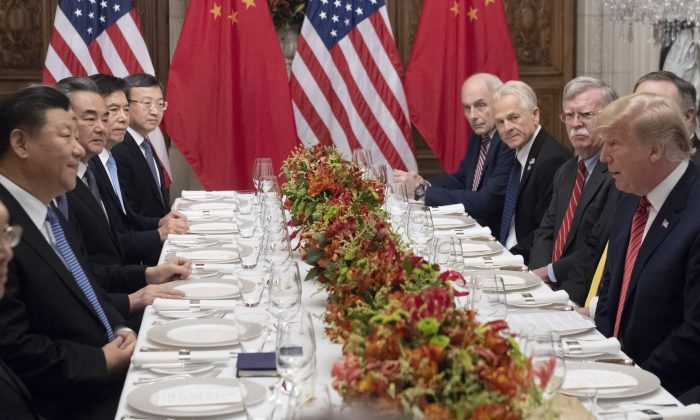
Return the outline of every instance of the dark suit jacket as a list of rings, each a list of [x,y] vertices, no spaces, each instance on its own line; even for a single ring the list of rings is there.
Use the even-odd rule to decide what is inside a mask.
[[[152,226],[152,220],[155,219],[157,228],[157,220],[169,213],[169,194],[165,184],[164,170],[157,158],[155,159],[158,166],[160,181],[160,188],[154,179],[144,155],[131,134],[127,132],[123,142],[113,147],[111,151],[117,163],[120,184],[124,199],[137,216],[141,218],[144,226]]]
[[[565,289],[573,301],[581,304],[585,297],[580,295],[580,291],[576,285],[570,289],[567,281],[569,273],[573,265],[579,262],[582,257],[580,252],[584,241],[591,233],[593,227],[598,221],[607,201],[610,190],[614,184],[614,180],[607,171],[607,164],[598,161],[583,189],[561,257],[553,266],[554,273],[557,281],[553,284],[556,289]],[[550,264],[555,241],[564,219],[578,171],[578,157],[574,157],[562,165],[556,173],[554,180],[552,198],[540,225],[534,234],[534,241],[530,254],[530,267],[535,269]]]
[[[696,164],[700,165],[700,139],[694,134],[693,133],[692,141],[693,147],[695,147],[696,151],[692,158],[692,161]]]
[[[109,342],[104,326],[74,278],[16,200],[4,187],[0,186],[0,200],[7,206],[10,216],[9,224],[17,224],[23,227],[22,241],[14,250],[14,258],[10,263],[5,297],[0,302],[0,357],[20,376],[31,392],[39,412],[48,418],[113,418],[124,378],[108,376],[102,347]],[[123,319],[100,287],[92,282],[96,294],[112,326],[123,325]],[[79,253],[75,253],[83,268],[88,266]]]
[[[521,178],[515,213],[515,229],[517,244],[510,249],[512,253],[524,256],[525,263],[529,265],[529,254],[534,238],[534,232],[540,224],[543,217],[551,200],[554,175],[561,164],[571,157],[571,153],[546,132],[542,127],[534,140],[527,158],[523,174]]]
[[[666,389],[676,396],[700,384],[700,364],[697,359],[700,346],[700,217],[700,171],[696,165],[691,164],[670,194],[655,218],[639,250],[631,277],[618,336],[623,350],[643,368],[657,375]],[[640,198],[630,194],[623,194],[611,225],[608,257],[595,319],[597,327],[606,337],[613,334],[619,300],[632,219]]]
[[[157,230],[157,220],[140,218],[132,211],[127,202],[125,204],[126,214],[122,209],[118,198],[113,188],[108,175],[98,156],[91,158],[88,164],[95,176],[102,199],[112,227],[116,233],[123,251],[124,262],[130,264],[136,264],[157,265],[162,247],[159,234]],[[124,198],[124,192],[122,187],[122,195]],[[151,223],[144,226],[144,222]]]
[[[497,131],[492,139],[487,153],[479,186],[477,191],[471,191],[481,146],[481,137],[474,134],[470,135],[469,146],[457,172],[431,180],[431,186],[427,189],[425,199],[426,205],[435,206],[459,203],[463,204],[467,213],[476,219],[479,224],[490,228],[494,236],[498,238],[509,171],[514,158],[514,152],[501,139]]]
[[[33,420],[41,418],[34,408],[34,404],[28,390],[21,381],[1,359],[0,362],[0,419]]]

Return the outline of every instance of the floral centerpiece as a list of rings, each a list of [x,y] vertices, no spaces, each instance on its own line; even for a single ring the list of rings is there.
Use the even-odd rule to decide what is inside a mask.
[[[414,254],[391,229],[387,214],[383,209],[383,185],[364,177],[360,168],[344,159],[336,148],[318,145],[310,149],[297,148],[282,166],[288,182],[284,184],[285,205],[292,214],[292,223],[300,237],[300,255],[312,267],[306,279],[315,278],[328,293],[325,321],[327,334],[334,341],[343,345],[343,358],[333,366],[334,387],[348,402],[372,402],[416,416],[431,419],[501,418],[512,419],[525,417],[529,409],[541,405],[541,395],[534,383],[533,370],[513,339],[506,334],[507,324],[503,321],[481,324],[476,321],[474,313],[457,307],[454,302],[455,292],[449,282],[463,277],[458,273],[445,271]]]

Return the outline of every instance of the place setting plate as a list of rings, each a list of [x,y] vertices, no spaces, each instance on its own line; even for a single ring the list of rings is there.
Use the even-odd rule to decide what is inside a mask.
[[[209,319],[182,319],[154,326],[147,332],[147,337],[155,343],[180,348],[204,348],[228,346],[236,346],[239,342],[239,337],[254,337],[262,333],[265,326],[249,322],[237,322],[233,319],[219,318]]]
[[[204,201],[194,202],[190,204],[182,204],[178,206],[178,210],[193,211],[200,210],[225,210],[229,209],[232,210],[237,206],[237,201],[230,199],[228,200],[220,200]]]
[[[190,248],[167,253],[164,257],[164,261],[169,261],[177,256],[186,258],[195,263],[235,263],[240,262],[239,250],[237,248],[211,247],[209,248]],[[252,248],[246,251],[248,255],[252,252]]]
[[[566,377],[560,393],[575,397],[585,397],[596,389],[598,399],[612,399],[636,397],[650,393],[660,388],[660,380],[654,374],[634,366],[629,366],[606,363],[584,362],[566,362]]]
[[[201,223],[193,223],[189,225],[188,230],[188,234],[217,234],[238,233],[238,224],[234,222],[203,222]]]
[[[190,379],[166,381],[141,386],[131,391],[126,398],[129,406],[138,411],[152,415],[182,418],[196,418],[239,413],[243,411],[243,399],[249,404],[255,404],[264,400],[267,396],[268,391],[265,386],[248,380],[233,378],[194,378]],[[215,403],[207,404],[206,397],[213,398],[215,396],[219,398]],[[199,404],[190,395],[199,395],[202,399]],[[179,401],[186,401],[188,405],[177,405]]]
[[[178,280],[167,283],[168,287],[179,290],[185,293],[184,299],[204,299],[208,300],[221,299],[228,299],[235,298],[240,296],[239,284],[223,279],[202,279]]]
[[[432,215],[433,227],[436,229],[449,229],[462,228],[472,226],[477,223],[475,220],[467,216],[459,215],[455,216],[447,215]]]
[[[463,254],[465,258],[484,256],[497,254],[503,251],[503,249],[500,243],[493,241],[483,241],[469,240],[463,239],[461,241]]]
[[[538,285],[542,282],[537,276],[528,272],[503,271],[483,270],[471,271],[469,275],[491,274],[502,278],[507,292],[511,291],[527,289]]]

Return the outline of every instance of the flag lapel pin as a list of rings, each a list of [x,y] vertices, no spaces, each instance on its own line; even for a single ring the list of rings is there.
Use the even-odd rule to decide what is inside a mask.
[[[668,228],[669,224],[668,220],[666,219],[664,219],[662,223],[662,227],[664,228]]]

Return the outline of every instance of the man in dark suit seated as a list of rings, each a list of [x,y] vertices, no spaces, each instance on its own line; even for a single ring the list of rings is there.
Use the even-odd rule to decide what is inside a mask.
[[[27,420],[41,418],[34,408],[34,404],[28,390],[21,380],[0,358],[0,418],[7,419]],[[12,248],[19,243],[21,235],[21,227],[8,225],[9,216],[6,207],[0,202],[0,301],[4,295],[9,263],[13,256]]]
[[[133,331],[121,327],[125,322],[104,292],[90,277],[87,264],[76,250],[78,246],[63,229],[53,208],[48,206],[54,198],[74,188],[80,159],[85,152],[75,137],[76,127],[68,98],[53,88],[38,86],[24,89],[6,98],[0,105],[0,198],[10,213],[10,224],[22,225],[23,235],[10,264],[5,296],[0,303],[0,356],[23,380],[33,395],[38,411],[47,418],[66,419],[113,419],[125,375],[137,339]]]
[[[650,93],[668,97],[676,102],[682,110],[685,122],[691,137],[692,144],[696,149],[700,148],[700,139],[695,135],[696,125],[696,90],[693,84],[668,71],[656,71],[647,74],[639,78],[635,84],[634,93]],[[696,164],[700,164],[700,153],[695,153],[692,159]]]
[[[562,119],[576,155],[563,164],[555,174],[551,202],[539,226],[534,234],[534,241],[530,254],[530,269],[552,288],[566,290],[571,300],[583,306],[588,290],[588,284],[568,281],[570,271],[586,256],[591,256],[583,251],[583,243],[600,217],[614,183],[605,164],[599,161],[601,144],[598,137],[593,135],[596,125],[597,114],[608,104],[617,99],[617,93],[603,81],[588,77],[577,77],[564,87]],[[589,260],[584,263],[591,266],[595,261]]]
[[[636,94],[624,97],[607,106],[598,117],[598,133],[602,138],[601,160],[607,163],[618,189],[623,192],[612,217],[607,258],[595,318],[597,328],[606,336],[618,338],[624,351],[642,367],[658,376],[666,389],[677,397],[700,383],[700,366],[697,356],[700,345],[700,217],[700,169],[690,162],[692,147],[681,109],[669,98],[647,94]]]
[[[572,155],[561,144],[547,133],[539,124],[539,112],[536,94],[528,85],[520,81],[509,81],[493,93],[490,100],[490,106],[496,122],[496,126],[503,142],[515,151],[515,157],[509,171],[499,235],[499,241],[514,254],[522,255],[527,265],[529,260],[529,252],[533,244],[534,232],[539,225],[551,200],[554,175],[561,164]]]
[[[112,293],[111,298],[124,317],[141,313],[146,306],[152,303],[155,298],[181,298],[184,293],[160,284],[173,280],[185,278],[190,274],[190,262],[182,257],[151,268],[141,265],[125,265],[122,250],[112,225],[108,219],[105,206],[96,183],[96,178],[87,161],[103,151],[106,142],[108,115],[104,100],[94,81],[85,77],[69,77],[58,82],[56,89],[68,96],[71,102],[71,108],[76,118],[78,141],[86,151],[79,165],[75,189],[66,193],[67,211],[64,215],[81,242],[85,251],[89,257],[90,267],[96,279],[106,291]]]
[[[469,214],[483,226],[488,226],[497,238],[508,172],[514,158],[514,152],[503,143],[495,127],[495,123],[489,107],[489,98],[492,92],[502,85],[502,80],[491,74],[480,73],[472,76],[465,81],[461,90],[461,98],[465,115],[472,131],[468,143],[467,151],[457,172],[433,179],[428,183],[415,172],[405,172],[394,169],[394,182],[406,184],[411,197],[415,196],[414,192],[419,185],[419,197],[423,192],[426,205],[435,206],[462,203]]]

